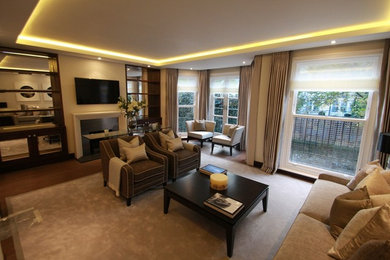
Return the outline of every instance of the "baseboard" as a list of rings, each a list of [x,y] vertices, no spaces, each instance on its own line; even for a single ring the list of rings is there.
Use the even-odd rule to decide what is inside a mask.
[[[254,161],[254,167],[259,168],[261,168],[263,164],[262,162]]]
[[[307,176],[292,172],[284,170],[279,169],[278,168],[277,173],[289,176],[302,180],[307,181],[313,183],[316,181],[316,178]]]

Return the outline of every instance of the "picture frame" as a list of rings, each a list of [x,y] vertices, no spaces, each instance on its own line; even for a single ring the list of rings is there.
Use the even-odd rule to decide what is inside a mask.
[[[16,100],[19,101],[40,101],[40,97],[39,92],[17,92],[16,95]],[[15,89],[18,90],[24,90],[22,89],[29,90],[38,90],[38,87],[36,83],[30,82],[15,82]]]

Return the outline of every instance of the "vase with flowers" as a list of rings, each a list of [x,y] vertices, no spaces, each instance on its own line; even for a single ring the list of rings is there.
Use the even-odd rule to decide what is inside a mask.
[[[124,97],[119,97],[118,102],[118,106],[124,116],[126,116],[127,120],[127,129],[129,134],[133,134],[133,129],[136,127],[137,123],[137,116],[139,116],[140,111],[146,107],[145,102],[143,101],[139,101],[135,100],[130,97],[128,99],[122,98]]]

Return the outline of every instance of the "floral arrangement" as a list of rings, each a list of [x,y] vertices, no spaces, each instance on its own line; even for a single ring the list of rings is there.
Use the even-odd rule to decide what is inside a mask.
[[[128,117],[129,118],[134,117],[139,115],[139,111],[146,107],[146,105],[144,101],[140,101],[132,100],[131,97],[126,100],[125,98],[121,97],[119,97],[118,102],[118,106],[122,113]]]

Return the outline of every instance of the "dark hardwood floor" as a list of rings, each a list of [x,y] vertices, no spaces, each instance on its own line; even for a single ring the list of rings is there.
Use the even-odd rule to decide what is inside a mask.
[[[5,198],[11,196],[50,186],[53,185],[68,181],[102,171],[100,159],[87,162],[81,163],[74,159],[70,159],[65,161],[41,166],[15,171],[3,173],[0,173],[0,211],[2,216],[7,215],[7,210],[5,202]]]

